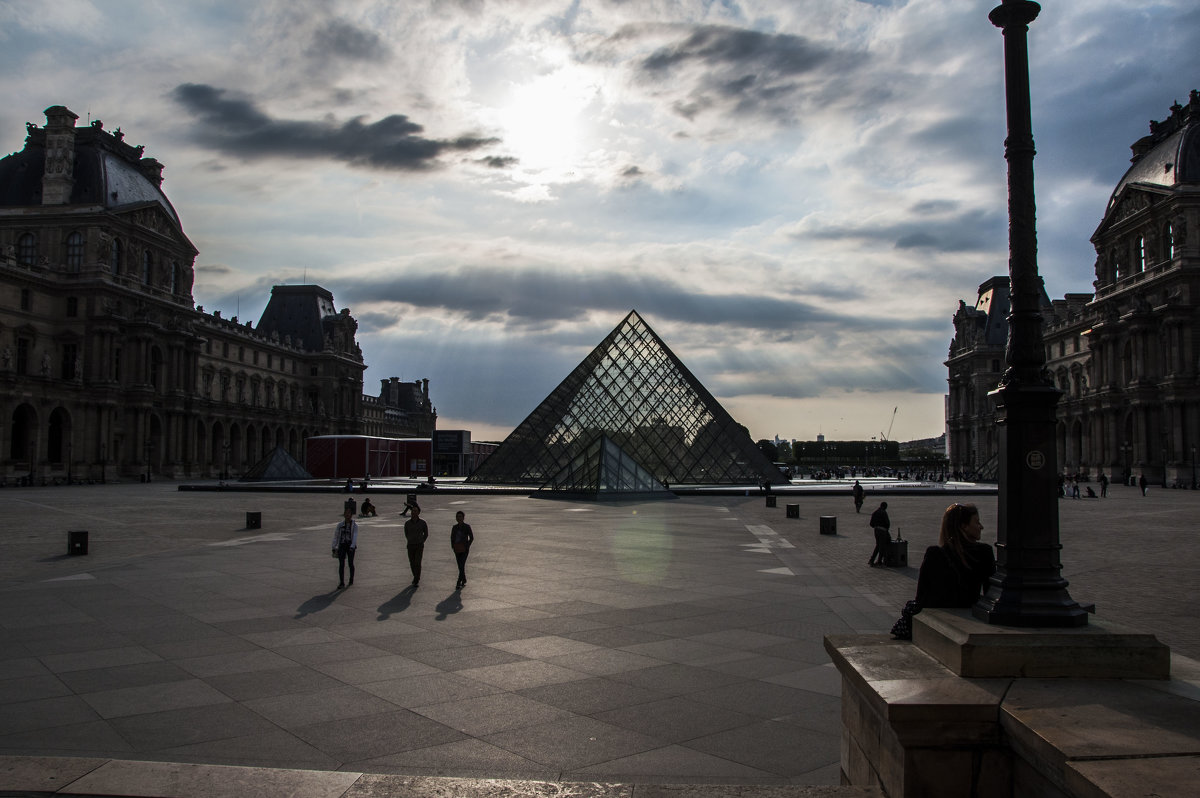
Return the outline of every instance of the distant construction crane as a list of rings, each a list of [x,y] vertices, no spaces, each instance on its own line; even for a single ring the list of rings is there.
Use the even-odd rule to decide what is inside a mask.
[[[893,428],[896,414],[898,410],[898,406],[894,408],[886,434],[881,432],[881,437],[882,441],[886,442],[890,440],[890,436]]]

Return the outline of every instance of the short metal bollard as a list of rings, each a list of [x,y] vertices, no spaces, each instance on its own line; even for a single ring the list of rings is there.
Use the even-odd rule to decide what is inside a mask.
[[[765,506],[769,508],[775,508],[777,505],[777,497],[774,495],[767,495],[765,498],[766,503]]]
[[[246,512],[246,529],[259,529],[262,525],[262,516],[261,512]]]
[[[68,531],[68,555],[88,555],[88,538],[89,532],[85,530]]]
[[[821,516],[819,530],[821,535],[837,535],[837,516]]]
[[[799,508],[799,504],[786,504],[786,518],[800,518]]]

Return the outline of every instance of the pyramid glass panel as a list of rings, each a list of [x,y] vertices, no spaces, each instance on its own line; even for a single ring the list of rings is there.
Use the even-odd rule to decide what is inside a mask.
[[[636,312],[632,311],[503,442],[467,481],[479,483],[545,485],[590,448],[600,434],[608,437],[618,449],[663,484],[734,484],[783,483],[784,477],[755,446],[745,427],[740,427]]]

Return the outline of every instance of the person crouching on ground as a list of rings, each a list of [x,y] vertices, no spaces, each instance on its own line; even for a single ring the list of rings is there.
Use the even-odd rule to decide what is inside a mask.
[[[920,568],[915,600],[920,607],[969,608],[979,599],[995,569],[995,560],[992,547],[980,540],[983,529],[976,506],[956,503],[947,508],[943,516],[939,537],[939,545],[928,547]]]
[[[465,515],[463,511],[458,511],[455,516],[456,522],[451,531],[451,545],[457,562],[459,575],[456,589],[461,590],[467,582],[465,571],[465,565],[473,539],[473,532],[471,526],[465,522]]]
[[[348,560],[349,566],[349,585],[353,585],[355,571],[354,560],[357,544],[357,537],[358,527],[353,518],[353,510],[345,508],[343,521],[336,525],[332,541],[333,553],[337,558],[339,563],[338,569],[339,577],[338,589],[346,588],[345,573],[345,567]]]

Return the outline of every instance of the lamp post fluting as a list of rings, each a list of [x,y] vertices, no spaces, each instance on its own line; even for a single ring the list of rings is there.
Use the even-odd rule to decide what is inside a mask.
[[[1028,26],[1039,14],[1041,6],[1029,0],[1006,0],[989,14],[989,20],[1003,31],[1007,125],[1005,156],[1008,163],[1009,263],[1011,300],[1005,371],[997,388],[989,394],[996,404],[999,448],[997,542],[997,569],[984,595],[973,607],[974,616],[991,624],[1030,627],[1073,627],[1087,625],[1087,612],[1070,597],[1061,570],[1057,494],[1056,407],[1061,394],[1046,375],[1041,309],[1043,285],[1037,266],[1033,160],[1035,153],[1031,121],[1027,36]]]

